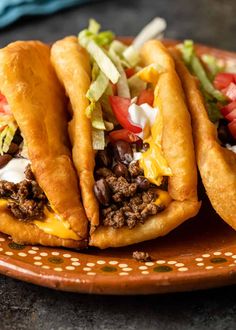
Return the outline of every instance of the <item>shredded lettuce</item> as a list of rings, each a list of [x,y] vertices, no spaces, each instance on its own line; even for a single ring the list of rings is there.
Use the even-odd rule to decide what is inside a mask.
[[[102,111],[101,106],[99,102],[98,101],[95,105],[94,109],[92,113],[91,119],[92,123],[92,127],[101,130],[105,130],[106,128],[103,119]]]
[[[224,65],[215,57],[211,55],[207,54],[203,54],[201,57],[201,58],[203,62],[207,67],[210,74],[211,81],[212,80],[213,80],[216,75],[220,72],[224,71]]]
[[[133,67],[137,65],[140,61],[140,57],[139,52],[135,49],[133,45],[130,46],[124,50],[123,54],[122,54],[125,60]]]
[[[120,77],[117,83],[117,90],[118,96],[128,98],[130,98],[130,94],[129,87],[127,79],[126,74],[121,63],[119,56],[118,57],[114,50],[110,48],[109,51],[109,55],[112,60],[115,64],[120,74]]]
[[[128,47],[121,42],[117,40],[115,40],[113,41],[112,42],[109,49],[115,52],[117,55],[122,56],[123,53],[127,48]]]
[[[105,135],[104,130],[100,130],[95,128],[92,128],[92,135],[93,149],[96,150],[104,150],[105,146]]]
[[[115,117],[110,104],[109,100],[109,96],[112,95],[113,95],[113,91],[111,85],[110,83],[107,88],[107,89],[103,95],[100,100],[100,105],[101,103],[104,119],[114,124],[115,125],[118,123]]]
[[[88,46],[85,47],[91,56],[96,62],[100,69],[107,77],[112,83],[116,84],[120,77],[120,73],[119,72],[112,61],[110,59],[102,48],[96,44],[97,43],[92,40],[86,45]]]
[[[137,74],[134,75],[128,79],[128,83],[130,90],[131,98],[133,98],[139,95],[142,90],[146,89],[147,85],[147,83],[141,79],[139,78]]]
[[[101,25],[95,20],[91,18],[90,20],[89,18],[89,25],[88,30],[93,34],[98,34],[99,30],[100,32]]]
[[[151,39],[158,38],[162,37],[167,25],[166,21],[162,18],[158,17],[156,17],[144,27],[136,37],[133,42],[133,45],[136,50],[140,49],[145,42]]]
[[[99,32],[101,27],[99,23],[93,19],[90,19],[88,29],[85,29],[80,32],[78,36],[79,41],[82,46],[86,48],[89,42],[93,40],[97,45],[102,46],[109,46],[110,44],[114,39],[114,34],[110,31],[105,31]]]
[[[100,71],[96,79],[96,80],[93,81],[88,90],[86,94],[86,96],[90,101],[91,102],[97,102],[103,94],[105,91],[109,83],[109,80],[105,74],[101,71]]]
[[[209,94],[211,95],[219,101],[223,103],[226,99],[225,97],[219,90],[215,89],[208,77],[206,72],[204,68],[196,54],[194,49],[194,45],[192,41],[188,40],[184,42],[184,43],[180,49],[182,53],[183,58],[185,62],[193,73],[197,76],[201,84],[203,89]]]
[[[17,129],[17,125],[13,122],[9,122],[8,124],[1,133],[0,136],[0,154],[3,155],[3,154],[8,152],[10,146],[14,137],[15,133]]]

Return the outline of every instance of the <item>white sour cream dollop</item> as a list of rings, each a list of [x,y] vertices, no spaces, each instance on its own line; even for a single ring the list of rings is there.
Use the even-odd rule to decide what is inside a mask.
[[[228,144],[226,144],[227,149],[228,149],[234,152],[235,154],[236,152],[236,145],[232,146]]]
[[[155,121],[156,116],[160,109],[151,107],[150,105],[146,103],[139,105],[132,103],[129,107],[128,111],[129,113],[129,119],[131,123],[142,128],[142,132],[137,134],[135,134],[141,138],[141,139],[145,139],[149,134],[151,128]]]
[[[2,168],[0,170],[0,180],[4,180],[15,183],[18,183],[25,179],[25,175],[24,172],[27,165],[31,163],[30,162],[28,159],[22,158],[13,158]]]

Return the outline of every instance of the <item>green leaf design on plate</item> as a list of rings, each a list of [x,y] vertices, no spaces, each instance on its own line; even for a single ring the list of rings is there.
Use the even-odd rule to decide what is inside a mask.
[[[14,250],[21,250],[25,249],[25,246],[23,245],[12,242],[11,241],[8,245],[8,247]]]
[[[117,268],[110,266],[105,266],[101,268],[102,271],[107,272],[116,272],[117,270]]]
[[[152,270],[155,272],[169,272],[173,270],[170,266],[166,266],[165,265],[161,266],[157,266]]]
[[[60,264],[64,262],[64,260],[62,258],[58,257],[51,257],[47,259],[49,260],[48,261],[55,264]]]
[[[219,257],[215,258],[210,259],[211,263],[222,263],[227,262],[227,259]]]

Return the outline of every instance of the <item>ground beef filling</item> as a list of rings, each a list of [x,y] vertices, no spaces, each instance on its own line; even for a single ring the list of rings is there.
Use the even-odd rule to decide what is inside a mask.
[[[35,180],[34,176],[29,165],[26,168],[25,173],[26,179],[16,184],[4,180],[0,181],[0,198],[4,198],[7,199],[7,206],[10,212],[18,219],[22,221],[27,221],[35,219],[44,219],[44,207],[47,203],[47,199],[44,193]]]
[[[132,161],[133,155],[129,148],[125,145],[124,150],[128,151],[128,155],[122,154],[117,156],[117,150],[121,145],[109,146],[104,151],[100,151],[97,155],[96,160],[97,167],[95,173],[96,182],[94,187],[94,191],[101,207],[101,216],[103,223],[103,225],[115,228],[120,228],[126,226],[131,229],[139,223],[144,223],[147,218],[160,212],[164,209],[164,206],[155,204],[155,200],[158,198],[155,188],[144,176],[143,170],[140,167],[138,161]],[[117,162],[112,168],[113,158]],[[122,141],[122,148],[126,142]]]
[[[135,261],[145,262],[152,261],[152,259],[150,255],[146,252],[142,251],[134,251],[132,255],[133,259],[137,260]]]

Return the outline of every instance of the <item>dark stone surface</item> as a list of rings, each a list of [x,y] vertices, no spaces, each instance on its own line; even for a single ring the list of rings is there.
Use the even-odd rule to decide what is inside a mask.
[[[236,329],[236,286],[199,292],[150,296],[117,297],[107,296],[93,296],[59,292],[24,283],[1,276],[0,281],[0,329],[28,329],[32,330],[45,329],[58,329],[62,330],[81,329],[188,329]],[[0,32],[0,46],[4,45],[11,41],[19,39],[39,39],[49,42],[66,35],[76,33],[82,28],[86,26],[88,18],[93,17],[99,20],[105,28],[110,28],[120,35],[133,35],[154,16],[163,16],[168,20],[167,38],[192,38],[196,41],[227,49],[236,50],[235,38],[236,26],[235,14],[236,10],[236,0],[177,0],[142,0],[130,1],[126,0],[114,1],[109,0],[96,3],[72,9],[47,17],[27,18]]]

